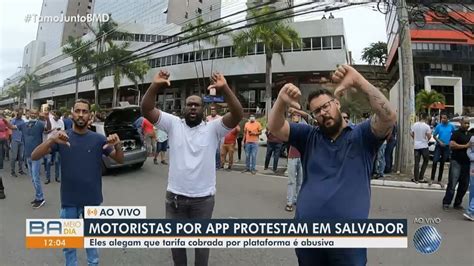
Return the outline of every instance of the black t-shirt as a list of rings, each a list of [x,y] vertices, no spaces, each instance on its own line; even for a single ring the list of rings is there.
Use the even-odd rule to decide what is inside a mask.
[[[452,134],[451,139],[451,141],[455,141],[458,145],[463,145],[467,144],[470,140],[471,135],[467,131],[465,132],[459,131],[461,130],[457,130]],[[451,158],[456,161],[460,163],[468,163],[468,165],[470,161],[467,155],[467,148],[465,149],[452,149],[452,153]]]

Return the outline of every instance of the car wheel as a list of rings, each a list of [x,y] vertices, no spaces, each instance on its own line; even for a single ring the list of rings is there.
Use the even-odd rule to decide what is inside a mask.
[[[134,164],[132,167],[135,169],[140,169],[144,164],[144,162],[142,162],[140,163]]]

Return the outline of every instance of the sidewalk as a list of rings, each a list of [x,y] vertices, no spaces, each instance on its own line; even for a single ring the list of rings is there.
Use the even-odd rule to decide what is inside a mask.
[[[417,184],[411,181],[413,175],[400,174],[394,173],[390,173],[379,179],[372,179],[371,182],[372,185],[380,186],[384,186],[406,188],[424,189],[444,191],[445,189],[436,183],[437,179],[435,181],[430,187],[427,183],[419,183]],[[271,163],[270,165],[270,169],[264,170],[264,165],[256,165],[258,175],[277,176],[275,177],[285,178],[287,177],[286,166],[283,166],[280,162],[287,160],[281,157],[278,168],[275,174],[271,169]],[[448,179],[449,163],[445,163],[443,174],[442,182],[446,187]],[[245,162],[241,161],[239,162],[235,162],[233,166],[232,171],[241,171],[245,170]],[[431,161],[427,168],[424,176],[426,181],[430,180],[431,172]],[[436,177],[437,178],[438,170],[437,170]]]

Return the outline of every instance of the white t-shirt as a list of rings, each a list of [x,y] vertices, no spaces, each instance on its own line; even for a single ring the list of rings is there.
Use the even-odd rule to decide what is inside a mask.
[[[222,122],[222,118],[217,119],[210,122],[203,122],[199,125],[191,128],[186,124],[185,120],[162,111],[161,112],[160,118],[155,125],[157,128],[164,131],[168,134],[169,149],[169,173],[167,190],[173,193],[189,197],[201,197],[214,195],[216,191],[216,183],[215,156],[217,147],[220,139],[224,137],[230,130]]]
[[[429,126],[424,122],[417,122],[412,126],[411,130],[414,134],[414,149],[421,149],[428,148],[428,144],[429,140],[426,135],[427,133],[431,133],[431,130]]]
[[[58,121],[55,120],[53,116],[50,116],[51,130],[53,130],[48,135],[48,139],[53,135],[57,128],[60,128],[61,130],[65,130],[65,126],[63,121],[62,118],[58,119]]]

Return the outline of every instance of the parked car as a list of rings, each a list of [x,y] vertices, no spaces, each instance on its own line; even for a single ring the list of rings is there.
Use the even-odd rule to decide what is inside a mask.
[[[141,115],[139,106],[127,106],[125,107],[119,107],[112,109],[103,122],[96,122],[91,125],[91,130],[103,135],[107,136],[114,133],[118,135],[121,140],[122,145],[122,149],[124,153],[124,163],[120,164],[109,158],[110,157],[103,156],[102,161],[102,173],[106,174],[109,169],[127,166],[131,166],[135,168],[141,168],[146,160],[147,158],[147,151],[139,132],[133,126],[133,122],[137,120]]]

